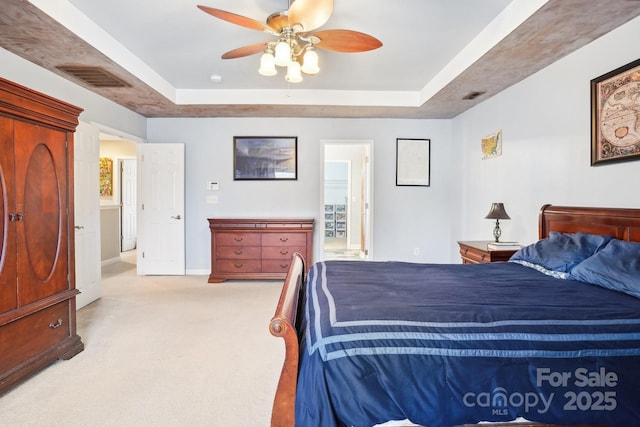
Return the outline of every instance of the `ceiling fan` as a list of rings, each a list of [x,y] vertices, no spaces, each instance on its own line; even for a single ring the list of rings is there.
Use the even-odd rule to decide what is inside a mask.
[[[223,54],[221,59],[230,59],[248,56],[263,52],[260,63],[259,74],[270,76],[277,74],[276,66],[287,67],[286,80],[290,82],[302,82],[302,71],[306,74],[316,74],[319,70],[316,48],[337,52],[350,53],[370,51],[383,46],[379,40],[367,34],[350,30],[325,30],[313,32],[327,22],[333,11],[333,0],[290,0],[288,10],[274,13],[267,18],[265,23],[247,17],[211,7],[197,5],[199,9],[219,19],[251,29],[264,32],[274,36],[274,40],[254,44],[234,49]]]

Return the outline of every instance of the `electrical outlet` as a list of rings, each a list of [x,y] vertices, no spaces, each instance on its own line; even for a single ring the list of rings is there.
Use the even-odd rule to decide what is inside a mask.
[[[218,198],[219,197],[210,195],[206,197],[207,204],[217,204],[218,202]]]
[[[414,256],[419,256],[420,254],[420,249],[419,247],[415,247],[413,252],[414,254]]]

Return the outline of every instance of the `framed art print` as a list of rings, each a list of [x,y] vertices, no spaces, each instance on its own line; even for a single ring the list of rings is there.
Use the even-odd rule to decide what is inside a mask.
[[[396,186],[430,186],[430,139],[411,139],[397,138],[396,143]]]
[[[234,180],[297,180],[297,137],[234,137],[233,161],[234,165]]]
[[[591,80],[591,120],[592,124],[591,139],[591,166],[606,163],[640,159],[640,109],[640,59]]]

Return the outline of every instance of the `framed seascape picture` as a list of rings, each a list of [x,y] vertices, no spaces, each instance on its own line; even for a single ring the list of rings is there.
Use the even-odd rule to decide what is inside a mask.
[[[233,159],[234,163],[234,180],[297,180],[297,137],[234,137]]]
[[[397,138],[396,143],[396,186],[430,186],[430,139],[409,139]]]
[[[637,121],[640,116],[640,59],[591,80],[591,118],[592,122],[591,139],[591,166],[606,163],[640,159],[640,126]]]

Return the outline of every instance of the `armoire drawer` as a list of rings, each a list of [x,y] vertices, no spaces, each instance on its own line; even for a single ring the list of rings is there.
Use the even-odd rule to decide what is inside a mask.
[[[39,311],[0,327],[0,366],[6,371],[26,361],[60,342],[70,336],[69,315],[69,301],[65,301]]]

